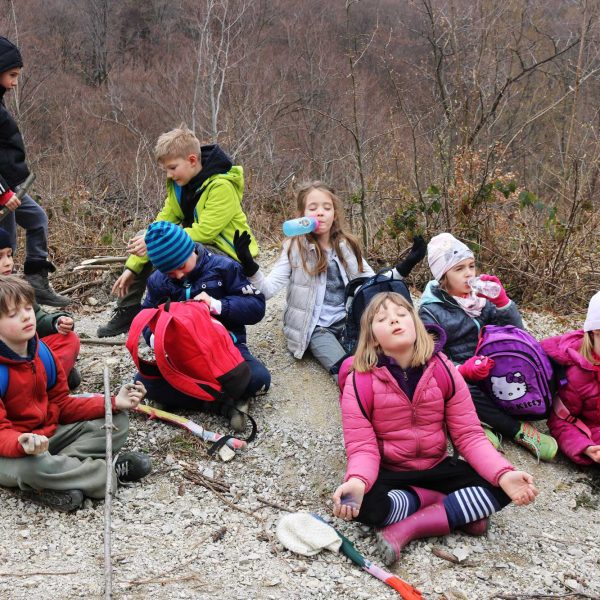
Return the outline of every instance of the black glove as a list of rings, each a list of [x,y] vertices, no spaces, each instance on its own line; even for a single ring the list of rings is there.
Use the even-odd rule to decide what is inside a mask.
[[[249,248],[251,241],[251,237],[248,232],[245,231],[240,234],[240,230],[236,230],[234,234],[233,245],[244,273],[248,277],[254,275],[260,268],[258,264],[254,261]]]
[[[427,250],[427,245],[424,239],[421,235],[418,235],[413,238],[413,244],[407,257],[396,265],[396,269],[402,277],[408,276],[414,267],[419,262],[425,257]]]

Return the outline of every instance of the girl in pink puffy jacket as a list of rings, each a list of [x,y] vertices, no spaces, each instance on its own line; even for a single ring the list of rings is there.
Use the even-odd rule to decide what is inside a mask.
[[[575,463],[585,465],[600,463],[600,291],[591,298],[583,330],[569,332],[561,336],[549,338],[541,342],[543,348],[554,361],[566,368],[566,383],[559,389],[548,424],[551,434],[557,439],[560,450]]]
[[[354,519],[378,528],[378,544],[387,565],[397,560],[403,547],[415,538],[444,535],[457,528],[481,535],[487,530],[487,517],[513,501],[517,505],[528,505],[538,495],[530,474],[515,470],[493,447],[483,432],[467,387],[462,377],[451,363],[440,351],[445,342],[444,330],[434,325],[425,327],[410,304],[398,293],[381,293],[374,297],[362,316],[360,337],[351,372],[345,381],[341,397],[341,406],[345,445],[348,462],[344,483],[333,493],[334,515],[349,520]],[[465,460],[450,458],[447,453],[447,431],[453,443]]]

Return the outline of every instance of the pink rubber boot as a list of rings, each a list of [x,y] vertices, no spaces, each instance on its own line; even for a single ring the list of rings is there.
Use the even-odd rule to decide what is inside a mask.
[[[436,503],[420,509],[403,520],[383,528],[377,532],[377,546],[383,556],[384,564],[389,566],[398,560],[402,549],[410,542],[415,539],[427,537],[446,535],[450,533],[450,529],[446,512],[443,503]]]
[[[410,486],[410,488],[419,498],[421,509],[435,503],[443,503],[443,501],[447,496],[443,493],[415,486]],[[486,534],[488,530],[489,524],[488,518],[484,518],[479,520],[466,524],[459,528],[459,530],[469,535],[476,536],[482,536]]]

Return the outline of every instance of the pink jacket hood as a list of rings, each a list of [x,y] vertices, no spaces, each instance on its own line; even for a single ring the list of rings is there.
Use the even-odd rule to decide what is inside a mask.
[[[571,366],[575,365],[586,370],[595,370],[594,366],[582,356],[579,352],[583,339],[584,334],[583,330],[575,330],[562,335],[549,338],[542,340],[541,344],[544,350],[551,359],[564,366]]]

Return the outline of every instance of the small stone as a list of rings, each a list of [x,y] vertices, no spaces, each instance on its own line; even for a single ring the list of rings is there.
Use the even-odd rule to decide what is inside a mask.
[[[89,306],[94,306],[98,305],[99,301],[95,297],[91,296],[89,296],[86,300],[86,304],[91,305]]]
[[[30,531],[28,530],[23,530],[19,532],[20,536],[25,539],[29,537],[30,533]]]

